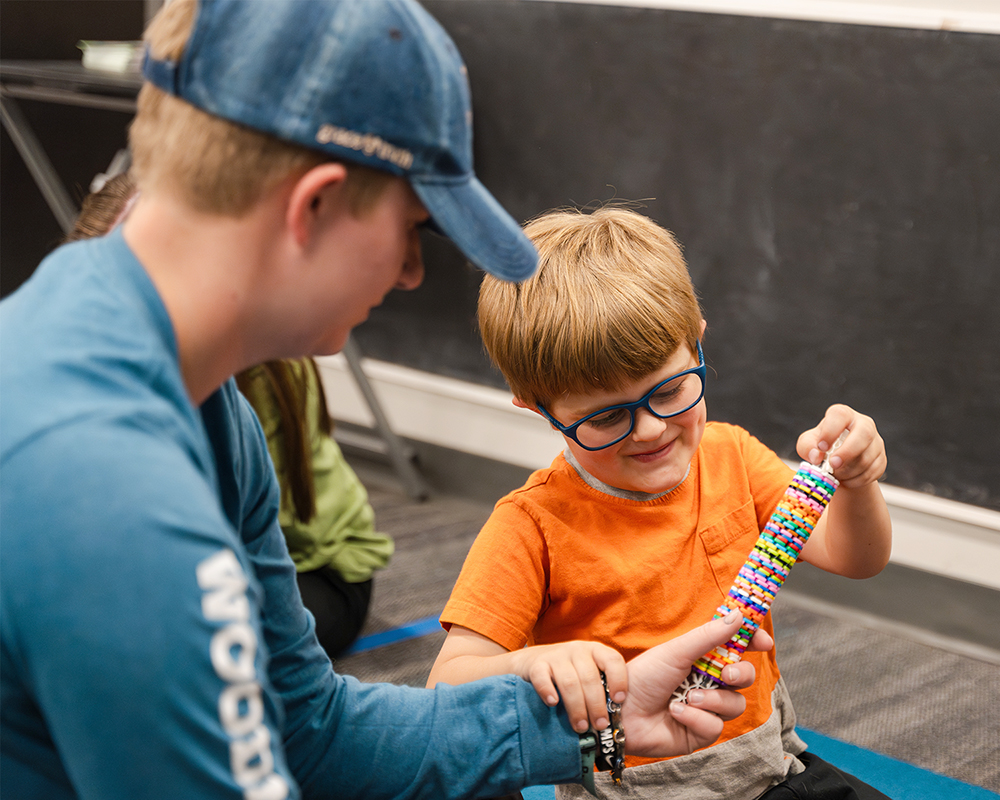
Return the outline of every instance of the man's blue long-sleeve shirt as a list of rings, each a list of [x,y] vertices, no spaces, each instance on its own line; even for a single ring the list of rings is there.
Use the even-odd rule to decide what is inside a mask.
[[[579,779],[579,743],[562,712],[546,708],[529,684],[511,677],[430,690],[361,683],[334,673],[297,594],[294,567],[277,523],[278,491],[260,427],[231,380],[196,409],[185,394],[171,322],[150,279],[118,233],[56,250],[25,285],[0,305],[0,543],[0,691],[0,750],[5,794],[31,798],[243,797],[249,800],[278,800],[285,797],[464,797],[502,795],[520,787]]]

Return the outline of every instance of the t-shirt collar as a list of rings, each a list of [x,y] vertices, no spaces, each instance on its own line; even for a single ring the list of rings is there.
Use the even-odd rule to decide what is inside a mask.
[[[681,486],[687,478],[690,472],[690,464],[688,464],[684,477],[678,484],[662,492],[656,493],[650,493],[620,489],[604,482],[593,476],[582,467],[568,447],[563,453],[566,460],[588,486],[600,492],[614,497],[641,502],[655,500],[672,492]]]

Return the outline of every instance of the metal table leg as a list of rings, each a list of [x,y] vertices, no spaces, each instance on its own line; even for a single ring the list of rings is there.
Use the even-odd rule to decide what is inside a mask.
[[[415,464],[416,454],[392,429],[370,384],[362,368],[360,349],[354,339],[349,337],[342,351],[355,381],[373,415],[377,432],[386,445],[388,455],[406,487],[407,492],[413,499],[425,499],[429,493],[426,484],[417,470]]]
[[[0,114],[2,122],[64,233],[72,229],[78,210],[55,171],[50,161],[15,100],[5,93],[0,93]]]

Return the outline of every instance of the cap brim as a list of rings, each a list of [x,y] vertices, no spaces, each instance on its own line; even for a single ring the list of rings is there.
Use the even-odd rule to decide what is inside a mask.
[[[537,252],[518,224],[474,176],[464,183],[430,182],[422,183],[418,177],[410,176],[411,185],[431,216],[434,223],[464,254],[474,265],[501,279],[515,282],[524,280],[536,272],[538,261]]]

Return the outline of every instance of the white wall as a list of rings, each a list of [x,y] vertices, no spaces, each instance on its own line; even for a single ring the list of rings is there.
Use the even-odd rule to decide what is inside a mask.
[[[572,2],[659,8],[679,10],[830,22],[986,33],[1000,33],[1000,0],[560,0],[564,2]]]

